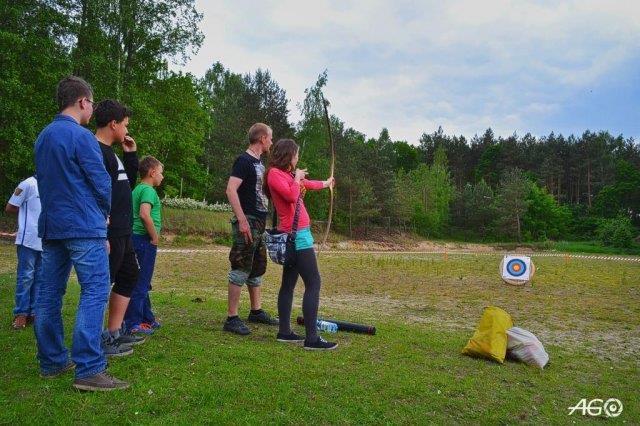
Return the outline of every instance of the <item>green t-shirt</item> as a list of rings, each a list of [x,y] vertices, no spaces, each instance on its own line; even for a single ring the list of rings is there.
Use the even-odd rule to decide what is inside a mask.
[[[137,235],[149,235],[140,217],[140,205],[143,203],[147,203],[151,205],[150,215],[157,233],[159,234],[161,229],[161,202],[155,189],[151,185],[144,183],[139,183],[132,192],[133,216],[133,233]]]

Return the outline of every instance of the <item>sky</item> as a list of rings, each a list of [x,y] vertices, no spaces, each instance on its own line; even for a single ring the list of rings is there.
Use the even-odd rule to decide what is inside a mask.
[[[371,137],[377,137],[384,126],[389,130],[391,138],[417,144],[422,133],[433,133],[441,125],[445,134],[472,137],[491,127],[496,135],[505,136],[530,134],[541,136],[553,132],[564,135],[603,130],[640,140],[640,1],[546,1],[466,0],[454,1],[350,0],[210,1],[196,0],[197,9],[205,15],[200,27],[206,37],[199,51],[183,66],[173,66],[200,77],[216,60],[235,73],[252,73],[259,68],[269,71],[289,98],[290,120],[295,124],[300,118],[298,106],[304,98],[304,90],[314,85],[319,74],[328,69],[328,82],[324,92],[331,104],[330,112],[351,127]]]

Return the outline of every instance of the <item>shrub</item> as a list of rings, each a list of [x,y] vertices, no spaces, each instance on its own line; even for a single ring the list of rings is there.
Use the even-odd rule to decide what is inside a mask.
[[[198,210],[204,210],[218,212],[229,212],[232,210],[230,205],[226,203],[219,203],[209,204],[205,201],[199,201],[189,198],[177,198],[166,197],[162,199],[162,203],[164,206],[171,207],[179,209]]]
[[[636,231],[628,217],[620,216],[612,219],[606,219],[602,220],[597,230],[597,234],[600,240],[604,245],[609,246],[625,248],[631,247],[633,243],[633,239],[636,233]]]

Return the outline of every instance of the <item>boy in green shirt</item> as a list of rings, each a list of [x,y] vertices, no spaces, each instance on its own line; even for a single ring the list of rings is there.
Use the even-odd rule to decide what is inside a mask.
[[[140,268],[138,280],[131,297],[124,320],[128,333],[135,333],[152,334],[160,325],[156,320],[151,308],[149,293],[154,268],[158,242],[161,226],[161,203],[155,188],[160,185],[163,179],[163,164],[152,156],[147,156],[140,161],[139,170],[141,181],[132,192],[133,210],[133,243]]]

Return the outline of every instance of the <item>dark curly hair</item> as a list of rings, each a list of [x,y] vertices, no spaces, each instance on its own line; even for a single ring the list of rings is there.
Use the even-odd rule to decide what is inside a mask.
[[[97,128],[101,128],[107,126],[110,122],[114,120],[118,123],[122,122],[126,117],[130,117],[132,113],[128,107],[115,100],[107,99],[98,103],[94,111],[94,115]]]

